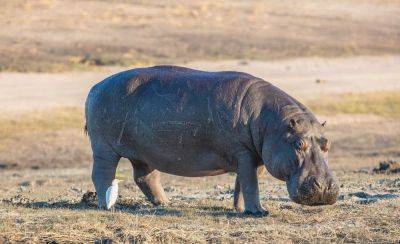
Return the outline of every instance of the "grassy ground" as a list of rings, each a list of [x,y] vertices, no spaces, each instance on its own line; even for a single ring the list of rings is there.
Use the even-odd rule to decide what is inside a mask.
[[[334,96],[327,96],[323,98],[313,100],[306,102],[310,109],[315,112],[321,114],[335,114],[339,113],[354,114],[372,114],[386,116],[400,116],[400,92],[395,91],[393,92],[377,92],[355,93],[351,93],[341,94]]]
[[[168,206],[155,208],[145,201],[141,193],[133,183],[131,177],[121,185],[121,191],[116,213],[97,211],[91,203],[81,201],[84,191],[92,188],[88,175],[89,169],[71,169],[62,171],[45,170],[38,172],[21,171],[17,176],[10,173],[2,174],[3,180],[7,180],[7,185],[19,190],[6,190],[4,186],[1,187],[3,202],[0,206],[0,238],[10,241],[57,241],[87,242],[97,240],[164,242],[261,242],[282,241],[303,242],[399,242],[400,218],[399,180],[398,175],[372,175],[368,173],[354,173],[347,171],[337,171],[341,184],[341,198],[338,203],[332,206],[316,207],[299,206],[288,200],[284,184],[269,177],[264,177],[260,182],[262,203],[269,211],[270,215],[264,218],[244,217],[235,213],[232,206],[232,188],[235,176],[227,175],[195,179],[164,175],[163,181],[171,202]],[[131,174],[126,164],[120,168],[121,174]],[[20,181],[29,177],[28,181]]]
[[[395,54],[400,52],[399,36],[400,32],[400,3],[396,1],[377,1],[371,0],[360,2],[355,0],[337,1],[288,1],[282,2],[254,1],[211,1],[191,2],[178,0],[150,2],[121,0],[109,2],[100,0],[84,1],[39,0],[35,1],[19,0],[2,1],[0,12],[0,70],[27,71],[61,71],[75,69],[91,69],[103,66],[130,66],[154,63],[172,63],[203,59],[253,59],[268,60],[280,58],[312,56],[344,56],[366,54],[378,55],[387,54]]]
[[[0,136],[2,139],[0,145],[0,168],[20,168],[29,167],[33,168],[44,167],[66,167],[76,165],[87,164],[91,156],[88,141],[84,133],[84,113],[82,108],[66,107],[68,108],[62,108],[24,112],[13,115],[6,113],[0,116]]]
[[[349,94],[333,96],[320,102],[312,100],[304,102],[328,120],[328,134],[333,141],[330,157],[330,163],[341,183],[341,195],[338,203],[332,206],[316,207],[300,206],[290,201],[283,183],[266,174],[260,182],[262,204],[269,210],[270,216],[263,218],[242,217],[234,212],[232,194],[235,174],[228,174],[214,177],[192,178],[163,175],[162,180],[171,203],[167,206],[156,208],[150,205],[133,182],[130,164],[123,159],[118,168],[117,177],[125,179],[120,188],[121,192],[116,213],[97,211],[94,206],[94,200],[82,197],[88,191],[93,191],[90,175],[91,159],[88,139],[83,132],[83,110],[79,108],[58,108],[20,113],[0,118],[0,197],[0,241],[61,242],[116,241],[157,242],[273,242],[277,241],[310,242],[398,242],[400,234],[400,183],[398,174],[374,174],[371,169],[383,160],[400,160],[400,125],[397,118],[399,109],[388,110],[387,99],[397,107],[399,96],[391,92]],[[344,102],[351,108],[350,112]],[[369,109],[364,108],[368,103]]]

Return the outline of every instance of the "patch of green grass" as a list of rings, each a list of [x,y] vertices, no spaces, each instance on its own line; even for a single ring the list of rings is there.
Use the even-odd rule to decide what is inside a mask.
[[[378,92],[356,93],[348,93],[334,96],[330,96],[308,101],[306,103],[311,110],[316,113],[329,115],[338,113],[353,114],[373,114],[383,116],[400,116],[400,92],[396,91],[397,92]]]

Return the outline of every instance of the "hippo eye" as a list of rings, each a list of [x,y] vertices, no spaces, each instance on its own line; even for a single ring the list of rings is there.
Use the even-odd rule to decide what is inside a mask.
[[[308,146],[308,145],[306,141],[307,140],[305,140],[301,138],[300,138],[294,142],[294,145],[297,150],[302,151],[306,151],[306,150]]]

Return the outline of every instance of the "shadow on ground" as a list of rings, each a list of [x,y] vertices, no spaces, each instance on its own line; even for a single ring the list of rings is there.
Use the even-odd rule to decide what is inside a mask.
[[[220,216],[225,216],[229,218],[236,217],[249,217],[249,215],[239,213],[232,209],[221,206],[210,206],[201,204],[193,206],[177,206],[180,210],[177,209],[173,206],[153,206],[143,201],[136,202],[131,199],[122,199],[115,205],[115,211],[120,212],[125,212],[140,215],[163,216],[183,216],[194,212],[200,216],[211,216],[215,217]],[[33,201],[20,195],[17,195],[8,199],[4,199],[0,201],[4,204],[34,209],[65,209],[82,211],[87,210],[97,210],[97,197],[95,192],[88,192],[84,194],[79,202],[74,202],[65,200],[52,202],[42,201]],[[260,216],[252,216],[256,218]]]
[[[140,215],[163,216],[182,216],[190,214],[194,212],[200,216],[211,216],[215,217],[220,216],[224,216],[229,218],[236,217],[248,217],[249,215],[239,213],[232,209],[222,206],[211,206],[202,204],[198,204],[190,206],[174,206],[174,204],[167,206],[158,206],[156,207],[144,201],[139,200],[139,201],[127,198],[120,198],[120,199],[115,206],[115,211],[124,212]],[[80,210],[97,210],[97,193],[89,191],[82,195],[81,200],[78,202],[64,200],[52,202],[44,201],[34,201],[21,195],[17,195],[8,199],[4,199],[0,201],[1,203],[16,206],[21,206],[26,208],[41,209],[59,209]],[[385,200],[399,198],[400,196],[396,194],[391,194],[387,193],[383,194],[372,194],[365,192],[350,192],[345,194],[339,195],[338,202],[349,201],[360,204],[370,204],[381,200]],[[293,209],[292,206],[283,205],[284,208]],[[281,202],[287,204],[287,199],[281,199]],[[274,198],[269,200],[276,201],[280,201]],[[261,216],[252,216],[256,218]],[[314,209],[316,212],[318,209]]]

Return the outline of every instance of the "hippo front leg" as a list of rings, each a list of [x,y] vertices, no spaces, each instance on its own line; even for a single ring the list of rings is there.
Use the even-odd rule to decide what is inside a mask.
[[[234,201],[235,208],[240,212],[244,212],[246,214],[260,216],[264,216],[268,215],[268,211],[267,211],[261,206],[259,196],[258,178],[258,174],[260,170],[254,158],[246,154],[245,154],[238,157],[238,162],[237,177],[235,186]]]
[[[116,169],[120,158],[116,156],[106,155],[108,156],[103,156],[94,154],[93,158],[94,160],[92,172],[92,179],[98,198],[98,209],[106,209],[106,192],[108,188],[111,184],[115,177]]]
[[[244,212],[245,210],[244,200],[243,197],[243,193],[240,186],[239,177],[236,177],[235,183],[234,198],[234,208],[239,212]],[[257,168],[257,176],[260,177],[265,173],[266,169],[264,165],[259,165]]]

